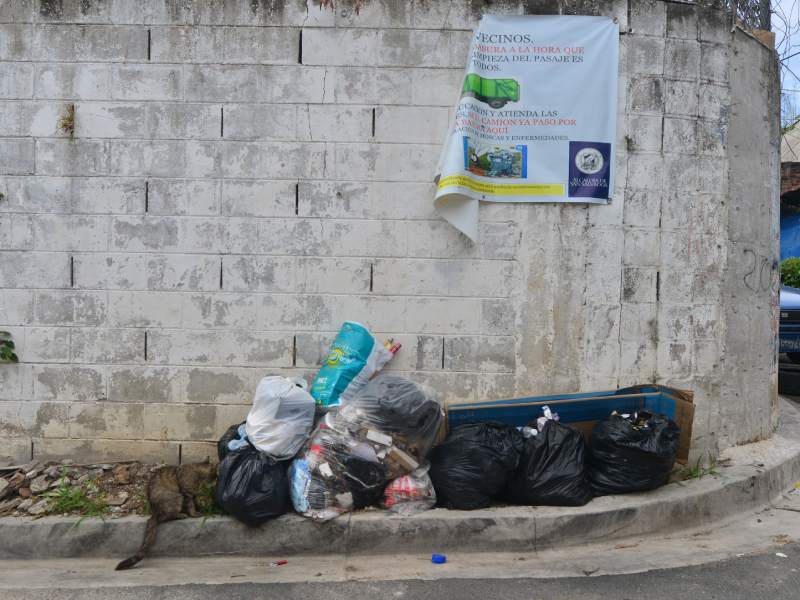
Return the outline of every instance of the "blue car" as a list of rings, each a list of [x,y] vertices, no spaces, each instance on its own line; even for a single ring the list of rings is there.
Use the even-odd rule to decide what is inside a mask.
[[[786,353],[790,361],[794,363],[800,363],[800,289],[790,287],[786,286],[782,286],[780,292],[780,316],[779,339],[779,352]]]

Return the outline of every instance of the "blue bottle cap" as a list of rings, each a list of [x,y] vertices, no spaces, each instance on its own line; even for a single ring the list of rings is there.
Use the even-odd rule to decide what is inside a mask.
[[[432,554],[431,561],[432,563],[437,564],[443,564],[447,562],[446,556],[441,554]]]

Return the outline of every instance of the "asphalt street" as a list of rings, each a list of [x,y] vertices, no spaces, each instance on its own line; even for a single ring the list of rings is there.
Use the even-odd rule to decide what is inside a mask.
[[[352,600],[380,598],[405,598],[435,600],[495,599],[510,600],[587,600],[591,599],[636,600],[714,599],[727,600],[778,599],[784,600],[800,598],[800,544],[793,543],[776,547],[769,551],[704,565],[652,571],[626,575],[594,576],[590,573],[576,578],[536,579],[525,578],[485,579],[393,580],[390,572],[385,573],[387,580],[301,583],[241,583],[144,586],[132,588],[106,587],[102,588],[27,590],[4,590],[4,600],[43,598],[50,600],[97,600],[111,598],[118,600],[207,600],[215,599],[236,600],[278,599],[283,600]],[[778,551],[786,557],[777,556]]]

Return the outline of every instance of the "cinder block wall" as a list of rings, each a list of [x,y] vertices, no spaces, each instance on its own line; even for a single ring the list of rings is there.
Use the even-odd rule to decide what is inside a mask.
[[[776,417],[777,77],[773,53],[742,31],[732,32],[725,13],[661,0],[572,1],[366,0],[359,15],[343,0],[335,10],[320,9],[315,0],[3,0],[0,7],[0,327],[13,333],[21,363],[0,366],[0,459],[18,461],[35,458],[191,460],[213,453],[211,441],[246,414],[257,380],[267,373],[312,375],[342,320],[358,320],[405,346],[389,368],[435,387],[447,401],[497,399],[522,394],[602,389],[651,381],[692,388],[696,391],[695,456],[770,435]],[[431,179],[460,85],[471,30],[483,10],[506,14],[562,12],[613,15],[620,21],[621,37],[616,190],[609,206],[483,205],[479,244],[471,245],[433,212]],[[75,106],[73,136],[60,126],[71,105]]]

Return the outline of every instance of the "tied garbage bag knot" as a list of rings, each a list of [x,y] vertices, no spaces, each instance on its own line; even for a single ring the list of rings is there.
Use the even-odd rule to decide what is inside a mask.
[[[247,448],[252,446],[248,440],[245,428],[245,422],[229,427],[217,443],[217,451],[220,462],[231,452]]]

